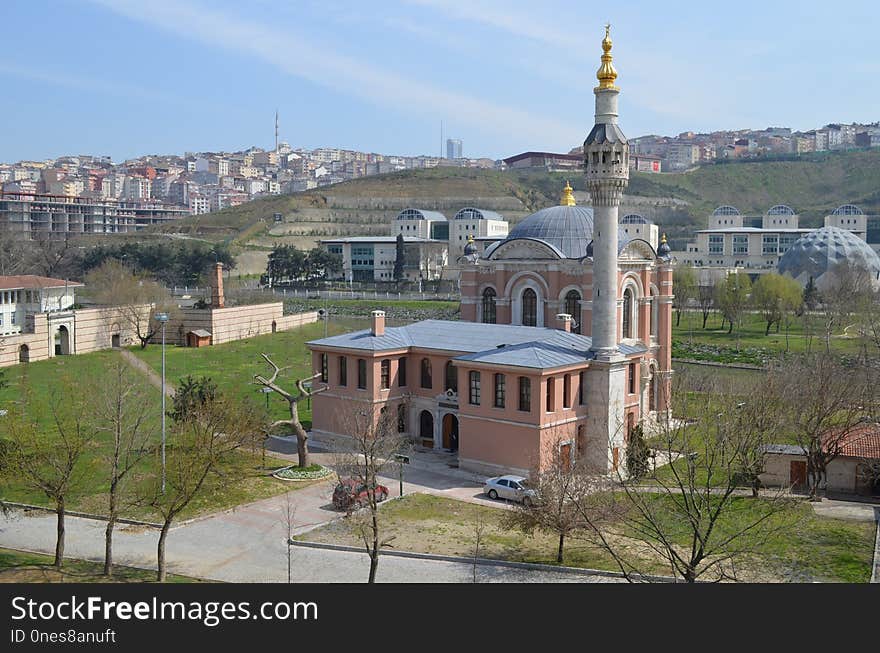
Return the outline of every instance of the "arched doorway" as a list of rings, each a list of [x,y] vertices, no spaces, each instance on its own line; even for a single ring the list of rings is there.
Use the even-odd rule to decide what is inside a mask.
[[[447,413],[443,418],[442,427],[443,425],[442,442],[443,448],[448,449],[454,452],[458,451],[459,445],[459,424],[458,419],[453,413]]]
[[[429,447],[433,447],[434,429],[434,424],[433,417],[430,411],[424,410],[420,413],[419,420],[419,435],[422,441],[423,446]]]
[[[29,362],[29,347],[23,343],[19,348],[19,363],[25,363]]]
[[[54,351],[55,355],[70,355],[70,337],[69,332],[66,326],[63,325],[58,327],[58,329],[55,334],[54,341]]]
[[[112,348],[121,348],[121,337],[119,333],[111,334],[111,344]]]
[[[275,320],[273,320],[271,324],[271,331],[272,333],[276,333],[277,331],[277,324]]]

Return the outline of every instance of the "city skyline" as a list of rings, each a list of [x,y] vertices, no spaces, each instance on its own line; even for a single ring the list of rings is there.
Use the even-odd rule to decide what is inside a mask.
[[[50,3],[14,1],[6,7],[9,23],[40,25],[41,39],[33,39],[31,30],[13,30],[6,41],[16,55],[0,66],[8,91],[0,102],[8,121],[0,142],[3,161],[42,159],[77,153],[107,155],[118,161],[149,153],[236,151],[252,146],[273,147],[275,108],[281,112],[281,139],[304,149],[326,146],[405,155],[437,153],[439,122],[467,144],[469,155],[500,158],[525,150],[566,151],[585,136],[595,70],[590,36],[610,20],[614,42],[625,43],[618,65],[632,135],[784,125],[797,129],[813,129],[831,120],[872,122],[880,91],[864,81],[877,72],[878,64],[869,57],[872,5],[854,2],[830,24],[824,7],[813,5],[764,6],[749,2],[701,16],[693,3],[671,2],[661,9],[620,5],[611,16],[595,16],[588,8],[558,1],[539,13],[523,4],[418,0],[368,7],[344,3],[344,10],[328,13],[316,2],[277,5],[260,0],[238,9],[228,3],[152,1],[149,6],[127,0],[66,0]],[[71,56],[70,30],[76,30],[78,43],[89,44],[88,56]]]

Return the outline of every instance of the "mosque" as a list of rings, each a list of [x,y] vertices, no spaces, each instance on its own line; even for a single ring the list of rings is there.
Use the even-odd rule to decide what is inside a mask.
[[[623,465],[629,435],[637,424],[650,424],[669,411],[671,365],[672,263],[664,237],[656,248],[618,225],[618,209],[629,175],[629,145],[618,123],[617,73],[612,63],[610,29],[606,28],[595,96],[595,123],[584,143],[584,170],[593,208],[577,206],[568,183],[562,191],[560,205],[541,210],[520,222],[505,238],[480,253],[472,243],[465,248],[461,279],[461,321],[427,320],[400,327],[386,327],[384,311],[374,311],[370,329],[309,341],[320,394],[313,396],[313,433],[319,436],[345,436],[345,415],[359,406],[376,414],[391,411],[399,431],[423,447],[454,452],[461,468],[485,474],[526,473],[558,459],[569,465],[582,460],[601,473],[610,473]]]

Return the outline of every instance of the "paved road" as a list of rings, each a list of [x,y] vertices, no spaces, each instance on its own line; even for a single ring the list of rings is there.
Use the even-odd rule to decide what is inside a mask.
[[[167,559],[169,572],[231,582],[287,582],[286,510],[288,494],[296,508],[293,533],[300,534],[338,517],[331,504],[333,483],[328,481],[246,505],[174,528],[168,536]],[[293,582],[356,582],[367,579],[368,560],[365,554],[292,547]],[[431,560],[420,560],[386,556],[382,558],[378,578],[382,582],[472,582],[473,569],[471,564]],[[0,519],[0,546],[50,553],[54,550],[55,525],[54,514],[39,512],[29,513],[16,512]],[[445,473],[409,467],[406,472],[405,494],[420,491],[502,508],[507,504],[482,497],[480,485]],[[117,563],[154,569],[157,538],[156,530],[141,527],[119,527],[113,543]],[[68,516],[66,552],[69,557],[102,560],[104,522]],[[484,582],[607,582],[612,579],[594,576],[479,565],[478,578]],[[397,477],[387,477],[382,479],[395,497],[398,493]],[[315,454],[315,461],[329,463],[329,455]]]
[[[284,544],[286,529],[282,519],[266,501],[243,509],[191,523],[172,530],[167,541],[168,568],[170,572],[230,582],[287,582],[287,548]],[[365,554],[292,547],[293,582],[357,582],[367,580],[368,560]],[[472,582],[473,569],[470,564],[443,561],[410,559],[385,556],[381,561],[378,576],[379,582]],[[54,543],[55,516],[42,512],[28,518],[17,512],[0,519],[0,546],[51,553]],[[118,530],[114,544],[117,563],[155,569],[156,532],[152,529],[125,527]],[[72,557],[97,560],[102,558],[103,522],[80,518],[67,518],[66,554]],[[612,578],[480,565],[477,577],[483,582],[609,582]]]

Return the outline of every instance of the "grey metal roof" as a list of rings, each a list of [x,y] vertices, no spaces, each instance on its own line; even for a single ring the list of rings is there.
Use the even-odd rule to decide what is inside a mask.
[[[584,142],[585,146],[594,144],[613,143],[626,143],[627,140],[620,128],[615,124],[597,123],[594,126]]]
[[[802,447],[797,445],[779,444],[768,444],[761,447],[762,451],[765,453],[774,454],[797,455],[805,455],[805,449]]]
[[[498,220],[503,221],[505,218],[496,212],[472,207],[465,207],[456,213],[453,219],[456,220],[486,219],[491,220]]]
[[[400,212],[396,218],[396,220],[417,220],[440,221],[446,221],[447,219],[445,215],[437,211],[424,210],[412,208],[406,208]]]
[[[400,327],[387,327],[383,336],[373,336],[369,329],[311,341],[306,344],[370,351],[382,351],[413,347],[443,351],[462,352],[455,360],[468,360],[541,369],[573,364],[591,359],[592,338],[551,328],[485,324],[481,323],[437,320],[427,320]],[[647,351],[643,345],[620,344],[620,350],[625,356]]]
[[[521,238],[528,238],[543,241],[553,246],[567,258],[578,259],[585,256],[588,243],[592,240],[593,226],[593,211],[589,208],[578,206],[553,206],[541,210],[527,217],[511,230],[504,241],[510,241]]]
[[[212,333],[208,331],[203,329],[197,329],[189,331],[189,333],[194,335],[198,337],[211,337]]]

